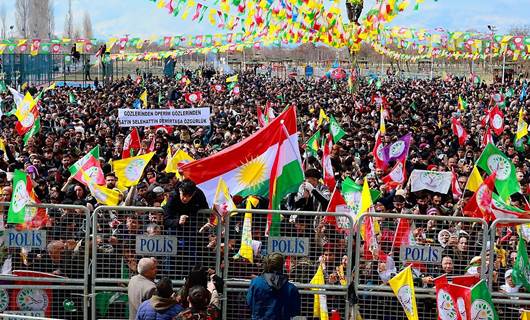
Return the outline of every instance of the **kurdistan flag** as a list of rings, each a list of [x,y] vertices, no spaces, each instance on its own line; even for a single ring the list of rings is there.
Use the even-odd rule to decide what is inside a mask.
[[[515,167],[511,160],[495,146],[492,144],[488,144],[481,155],[477,162],[477,166],[484,170],[489,174],[496,172],[496,179],[495,186],[500,196],[504,199],[506,199],[513,194],[520,191],[520,186],[517,180]]]
[[[254,195],[267,197],[269,193],[269,183],[274,162],[279,159],[276,195],[284,194],[297,191],[299,186],[304,179],[301,164],[301,157],[299,151],[295,108],[290,107],[268,125],[237,144],[209,157],[189,163],[181,167],[185,177],[191,179],[203,191],[210,206],[212,205],[217,185],[220,178],[224,180],[231,194],[245,196]],[[281,143],[280,158],[277,159],[278,147]],[[285,129],[287,130],[288,138],[285,137]]]

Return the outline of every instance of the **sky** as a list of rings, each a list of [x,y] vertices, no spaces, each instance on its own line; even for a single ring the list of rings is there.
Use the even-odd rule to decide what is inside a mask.
[[[91,16],[95,37],[102,39],[110,37],[118,37],[128,34],[132,36],[145,37],[184,34],[199,34],[218,33],[217,29],[209,25],[207,17],[201,23],[191,22],[191,13],[186,21],[168,14],[167,9],[158,9],[154,3],[148,0],[73,0],[74,24],[81,26],[83,16],[87,11]],[[412,5],[404,12],[399,15],[390,25],[432,29],[437,28],[442,28],[453,31],[463,31],[472,30],[482,32],[487,32],[487,25],[493,25],[497,27],[499,33],[506,33],[514,25],[530,25],[530,0],[425,0],[418,11],[414,11]],[[54,0],[56,34],[61,35],[64,29],[64,19],[66,15],[68,4],[68,0]],[[14,6],[15,0],[0,0],[0,5],[6,5],[9,26],[14,24]],[[375,4],[376,0],[365,0],[365,7],[364,13]],[[205,0],[201,3],[213,3],[213,0]]]

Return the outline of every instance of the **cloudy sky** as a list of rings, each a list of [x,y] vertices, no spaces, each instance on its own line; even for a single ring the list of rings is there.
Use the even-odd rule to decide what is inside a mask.
[[[122,36],[126,34],[143,37],[183,34],[200,34],[217,32],[207,23],[207,18],[200,24],[190,21],[192,13],[185,22],[180,17],[176,18],[168,14],[166,10],[158,9],[155,4],[149,0],[73,0],[74,23],[81,25],[83,15],[87,12],[91,15],[95,36],[99,38],[106,38],[112,36]],[[464,31],[471,29],[478,31],[487,31],[487,25],[495,25],[500,32],[507,32],[512,26],[530,24],[529,18],[530,12],[529,0],[425,0],[418,11],[414,11],[412,6],[405,12],[399,15],[391,25],[431,28],[441,28]],[[62,34],[64,27],[64,18],[66,14],[68,0],[54,0],[56,34]],[[8,15],[8,25],[14,24],[14,6],[15,0],[0,0],[0,6],[5,4]],[[377,0],[365,0],[365,11],[374,4]],[[215,0],[204,0],[203,3],[213,3]]]

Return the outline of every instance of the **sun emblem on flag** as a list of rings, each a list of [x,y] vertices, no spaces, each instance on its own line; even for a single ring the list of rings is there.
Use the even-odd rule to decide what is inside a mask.
[[[250,188],[255,188],[266,179],[266,173],[267,165],[262,157],[257,157],[245,163],[241,166],[236,174],[238,183],[245,189]]]

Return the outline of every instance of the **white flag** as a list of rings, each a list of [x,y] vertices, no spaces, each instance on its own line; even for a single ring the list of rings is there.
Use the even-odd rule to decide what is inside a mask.
[[[414,192],[422,190],[428,190],[441,193],[446,194],[451,186],[452,174],[451,172],[442,172],[422,170],[413,170],[410,177],[411,188],[411,192]]]

